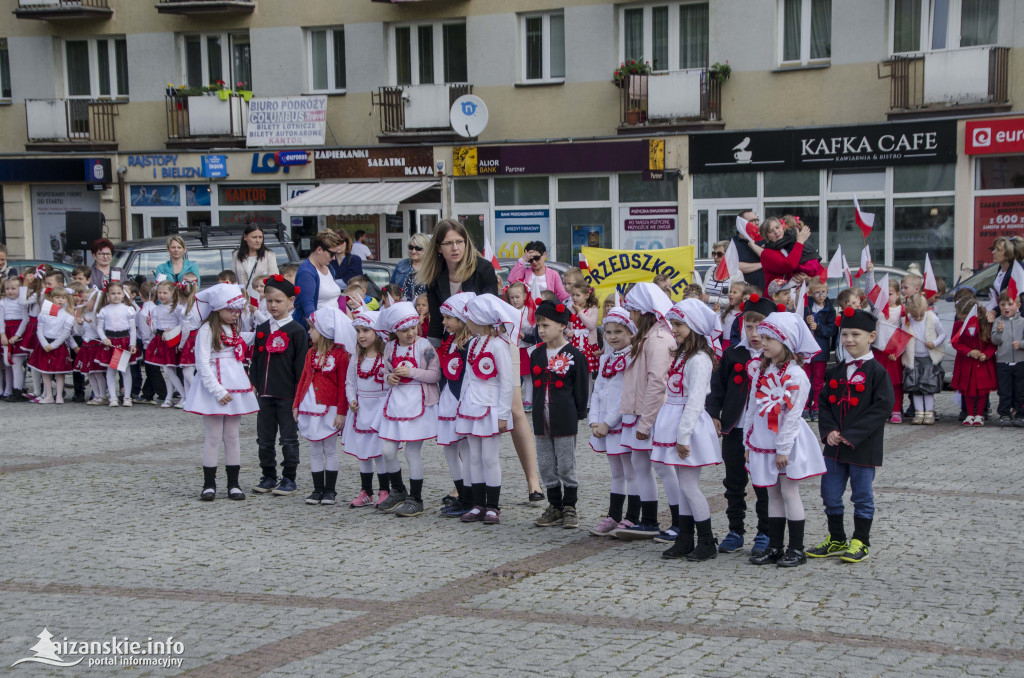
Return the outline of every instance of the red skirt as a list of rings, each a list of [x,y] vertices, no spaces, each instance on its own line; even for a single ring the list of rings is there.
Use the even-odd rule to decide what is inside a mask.
[[[48,374],[66,374],[72,372],[72,361],[70,352],[66,344],[62,343],[51,351],[47,352],[40,345],[35,348],[29,358],[28,363],[31,368],[41,373]]]
[[[178,366],[178,353],[177,346],[171,346],[159,335],[155,335],[145,351],[144,358],[146,363],[159,366]]]
[[[983,362],[970,358],[966,358],[963,362],[954,369],[951,386],[955,390],[969,397],[978,397],[986,395],[998,387],[994,361],[991,359]]]
[[[571,341],[572,345],[581,351],[587,359],[588,363],[588,372],[593,373],[599,370],[599,357],[596,353],[597,347],[589,343],[589,337],[578,337],[574,336]]]
[[[530,369],[530,355],[526,347],[519,347],[520,355],[520,376],[525,376],[529,375]]]
[[[178,366],[195,366],[195,346],[198,330],[193,330],[188,336],[182,345],[180,351],[178,358]]]
[[[95,363],[95,361],[99,352],[104,348],[103,344],[98,340],[92,340],[82,344],[75,356],[73,363],[73,371],[82,374],[91,374],[105,371],[103,367]]]
[[[890,354],[880,349],[874,348],[872,350],[874,358],[880,365],[884,367],[890,378],[893,385],[901,387],[903,382],[903,374],[904,370],[902,361],[898,355],[896,360],[890,360]]]
[[[23,352],[31,354],[39,344],[36,334],[38,322],[37,318],[33,317],[29,317],[25,332],[21,340],[18,345],[19,349]]]
[[[125,351],[129,351],[131,347],[131,339],[128,335],[124,337],[109,337],[112,346],[106,346],[101,343],[99,348],[96,352],[94,358],[94,364],[102,365],[105,368],[109,367],[114,348],[119,348]],[[130,362],[135,363],[141,357],[137,354],[131,357]]]
[[[4,328],[4,334],[10,339],[14,337],[17,331],[21,324],[22,320],[6,320]]]

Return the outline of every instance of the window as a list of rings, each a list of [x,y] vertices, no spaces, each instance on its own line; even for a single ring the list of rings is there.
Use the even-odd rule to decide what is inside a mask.
[[[64,44],[66,96],[82,98],[128,98],[128,84],[127,55],[126,39],[122,38],[100,38],[102,39],[67,40]],[[3,67],[6,69],[6,49]],[[4,82],[9,84],[9,76]],[[5,84],[5,92],[10,86]]]
[[[891,49],[894,54],[916,52],[929,49],[938,50],[997,44],[999,0],[890,0]]]
[[[521,18],[522,48],[523,57],[522,70],[524,82],[561,81],[565,76],[565,59],[564,14],[559,12],[537,15],[526,15]]]
[[[547,177],[515,177],[513,178],[494,178],[494,185],[495,205],[503,206],[546,205],[549,201],[549,186]]]
[[[826,61],[831,58],[831,8],[832,0],[780,0],[780,63],[790,65]]]
[[[182,38],[184,80],[189,87],[196,88],[208,86],[222,80],[231,88],[238,87],[241,82],[241,89],[250,89],[252,80],[250,46],[248,33],[236,34],[218,33],[220,34],[187,35]]]
[[[624,8],[620,15],[620,61],[648,61],[653,71],[666,71],[699,68],[705,68],[708,64],[709,32],[709,4],[699,3],[675,3],[663,5]]]
[[[331,29],[310,29],[308,33],[309,55],[309,76],[310,90],[317,92],[343,92],[346,88],[345,55],[345,42],[344,29],[340,27]]]
[[[12,95],[11,86],[10,68],[7,38],[0,38],[0,99],[10,99]]]
[[[461,22],[439,22],[426,24],[393,26],[391,30],[392,47],[391,54],[395,85],[415,85],[441,83],[465,83],[468,79],[466,36],[466,24]]]

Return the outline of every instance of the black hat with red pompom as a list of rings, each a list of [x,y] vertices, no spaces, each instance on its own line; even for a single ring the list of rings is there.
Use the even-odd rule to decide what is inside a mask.
[[[299,291],[290,281],[279,274],[275,274],[265,278],[265,287],[279,290],[287,297],[292,298],[296,296]]]
[[[763,297],[755,293],[750,295],[747,301],[743,302],[741,308],[742,312],[754,312],[762,315],[766,317],[772,313],[778,310],[776,303],[769,298]]]
[[[572,314],[570,310],[561,302],[557,303],[550,300],[543,300],[537,307],[535,311],[535,316],[547,318],[555,322],[567,326],[570,322]]]
[[[844,309],[840,316],[840,329],[858,329],[869,333],[876,331],[877,322],[874,316],[870,312],[863,310],[857,310],[850,307]]]

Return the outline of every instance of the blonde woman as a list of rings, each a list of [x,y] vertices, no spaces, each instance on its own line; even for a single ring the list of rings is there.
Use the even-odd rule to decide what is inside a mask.
[[[163,275],[172,282],[176,283],[181,281],[184,276],[190,273],[199,278],[199,268],[196,262],[186,259],[187,247],[183,238],[177,234],[168,238],[166,245],[169,256],[169,260],[158,266],[155,270],[156,277]]]
[[[426,293],[426,285],[418,281],[417,277],[423,266],[425,253],[430,243],[430,238],[427,234],[417,233],[410,238],[408,245],[408,258],[399,261],[392,273],[389,282],[396,285],[403,290],[403,298],[408,301],[413,301],[421,294]]]

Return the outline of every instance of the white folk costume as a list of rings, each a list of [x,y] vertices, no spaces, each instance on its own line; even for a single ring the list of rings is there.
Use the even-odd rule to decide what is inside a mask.
[[[762,372],[759,362],[751,362],[748,367],[752,385],[745,415],[744,445],[750,453],[747,466],[754,486],[771,487],[777,483],[780,472],[776,467],[776,455],[789,456],[788,464],[782,472],[792,481],[825,474],[826,470],[817,437],[801,416],[810,391],[810,383],[802,368],[793,361],[780,366],[772,364]],[[787,346],[795,355],[808,359],[817,354],[820,348],[805,322],[793,313],[777,312],[769,315],[757,328],[760,335],[776,339]]]
[[[110,341],[110,346],[103,345],[97,352],[93,362],[105,366],[109,366],[115,348],[128,352],[136,343],[136,312],[134,308],[126,304],[120,304],[109,304],[100,309],[96,318],[96,328],[101,342]],[[137,362],[141,357],[136,354],[131,357],[131,362]]]
[[[650,453],[652,449],[650,434],[657,415],[666,397],[667,372],[671,362],[670,352],[675,348],[675,342],[667,323],[666,315],[672,306],[672,300],[654,283],[638,283],[628,293],[623,301],[625,310],[643,314],[652,313],[659,319],[648,331],[641,355],[634,357],[626,371],[623,389],[622,407],[623,421],[622,446],[630,450]],[[636,438],[637,432],[649,435],[645,440]]]
[[[155,335],[145,350],[145,363],[160,366],[176,366],[178,362],[178,348],[181,336],[181,318],[176,311],[176,307],[170,304],[165,305],[161,304],[154,307],[150,313],[150,327]]]
[[[605,437],[598,438],[591,434],[590,445],[594,451],[614,456],[631,453],[621,446],[622,422],[622,415],[620,411],[625,368],[629,365],[631,347],[627,345],[624,349],[605,353],[600,357],[598,375],[595,381],[589,408],[589,424],[606,424],[609,430]],[[611,323],[622,325],[635,335],[636,327],[629,318],[629,313],[620,307],[613,307],[605,317],[602,324],[606,327]]]
[[[316,311],[310,318],[310,324],[323,336],[334,341],[336,345],[332,351],[321,356],[312,345],[309,350],[304,371],[297,390],[296,399],[298,414],[297,422],[299,433],[309,441],[320,442],[340,432],[333,426],[337,414],[347,415],[348,409],[345,388],[349,358],[346,343],[350,348],[355,341],[342,339],[348,331],[354,336],[351,320],[337,309],[326,307]]]
[[[378,419],[374,426],[382,440],[397,442],[423,441],[437,437],[437,405],[439,397],[437,383],[440,379],[440,370],[436,351],[426,339],[417,338],[411,346],[400,346],[396,340],[387,342],[384,354],[385,377],[403,364],[411,369],[410,376],[403,378],[399,384],[392,386],[385,381],[385,387],[388,391]],[[393,332],[418,326],[421,321],[412,302],[399,302],[382,312],[381,323]]]
[[[74,317],[63,308],[44,299],[37,323],[36,336],[38,344],[29,358],[28,363],[31,368],[43,374],[66,374],[72,372],[72,361],[70,347],[75,346],[71,333],[75,323]]]
[[[347,417],[342,437],[345,452],[361,461],[381,457],[381,442],[374,425],[375,420],[379,417],[388,391],[385,387],[385,373],[382,353],[372,357],[366,357],[359,361],[355,356],[350,360],[346,381],[346,391],[348,399],[357,401],[358,409]],[[378,322],[379,312],[371,311],[360,311],[352,320],[354,326],[374,329],[374,324]]]
[[[465,311],[467,318],[477,324],[488,326],[502,325],[506,332],[496,337],[486,336],[474,337],[467,346],[466,371],[462,386],[462,397],[459,401],[457,411],[456,432],[463,435],[485,438],[499,435],[498,420],[506,421],[508,429],[512,429],[511,406],[514,386],[518,376],[511,373],[512,365],[509,347],[508,331],[519,321],[520,312],[494,296],[482,295],[471,300]]]
[[[191,309],[186,311],[184,305],[179,305],[176,309],[181,327],[181,344],[178,356],[178,365],[182,367],[197,366],[196,345],[198,341],[198,330],[204,319],[201,315],[199,310],[194,303]]]
[[[41,295],[32,292],[26,287],[22,287],[19,291],[18,303],[25,309],[28,319],[21,340],[18,345],[19,350],[27,354],[31,354],[38,344],[36,331],[41,304]],[[44,274],[37,268],[35,275],[37,279],[41,279]]]
[[[455,342],[455,336],[448,334],[439,349],[439,359],[444,380],[439,399],[438,412],[439,421],[437,443],[442,446],[452,445],[465,439],[465,435],[456,432],[456,424],[460,397],[465,393],[467,360],[466,362],[467,349],[459,349]],[[451,296],[441,306],[441,314],[452,317],[466,323],[465,311],[467,303],[477,295],[471,292],[462,292]]]

